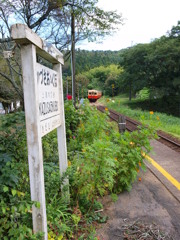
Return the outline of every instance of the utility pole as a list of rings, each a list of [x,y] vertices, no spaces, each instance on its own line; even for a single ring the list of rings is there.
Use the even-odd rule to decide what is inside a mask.
[[[72,7],[71,20],[71,63],[72,79],[72,98],[74,107],[76,107],[76,91],[75,74],[75,20],[73,8]]]

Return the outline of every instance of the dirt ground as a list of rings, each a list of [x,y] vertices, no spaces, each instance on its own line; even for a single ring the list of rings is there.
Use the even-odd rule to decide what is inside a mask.
[[[114,203],[109,196],[103,199],[104,209],[103,214],[109,217],[107,223],[103,224],[99,230],[97,230],[97,235],[100,240],[114,240],[123,239],[122,232],[121,228],[127,220],[130,221],[135,221],[139,219],[143,222],[149,224],[154,224],[158,226],[162,231],[170,235],[173,240],[180,240],[180,203],[155,176],[151,171],[147,169],[146,173],[139,173],[142,180],[134,183],[131,191],[122,193],[118,196],[118,200]]]

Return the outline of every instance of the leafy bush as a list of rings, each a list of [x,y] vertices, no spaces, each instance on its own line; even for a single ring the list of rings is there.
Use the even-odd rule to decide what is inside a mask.
[[[110,193],[118,193],[124,190],[129,190],[133,182],[136,178],[139,166],[144,167],[143,160],[142,149],[147,152],[151,149],[148,138],[155,136],[152,128],[147,129],[143,127],[137,132],[120,134],[114,131],[113,127],[108,121],[108,114],[103,114],[99,112],[93,107],[89,106],[87,102],[78,110],[73,107],[71,102],[65,103],[66,114],[66,125],[68,145],[68,153],[69,167],[64,176],[60,176],[57,149],[57,135],[54,130],[43,138],[44,167],[47,209],[48,231],[49,238],[60,239],[70,239],[74,236],[78,239],[83,239],[83,235],[87,239],[93,239],[92,233],[88,236],[82,230],[78,232],[79,224],[90,224],[94,221],[102,222],[106,220],[100,216],[90,211],[92,209],[96,210],[103,207],[97,201],[98,197]],[[0,128],[1,133],[0,138],[0,201],[1,205],[0,210],[0,239],[40,239],[44,233],[34,234],[32,230],[32,205],[34,204],[38,207],[40,203],[32,202],[30,196],[27,152],[24,113],[10,114],[12,115],[3,116]],[[62,193],[61,186],[66,176],[69,176],[71,195],[71,203],[67,202]]]
[[[132,186],[132,183],[136,180],[139,169],[145,170],[144,157],[143,153],[147,154],[151,149],[149,138],[155,138],[156,134],[153,128],[146,128],[144,125],[143,127],[139,127],[139,130],[131,133],[127,132],[127,131],[123,134],[115,133],[117,134],[113,135],[113,139],[114,143],[118,145],[119,147],[118,151],[116,153],[116,170],[115,183],[113,187],[113,192],[117,193],[121,192],[125,190],[130,190]]]
[[[66,198],[62,195],[61,187],[64,179],[60,176],[59,167],[58,165],[51,162],[49,162],[44,164],[45,185],[46,199],[46,206],[47,216],[48,226],[49,238],[52,238],[51,237],[55,239],[57,238],[61,239],[61,237],[65,236],[69,238],[72,234],[72,229],[74,229],[70,226],[72,225],[71,212],[72,212]]]
[[[115,132],[111,125],[107,120],[107,114],[101,114],[95,109],[91,109],[91,114],[85,121],[80,124],[75,136],[71,139],[68,146],[69,158],[72,162],[71,167],[72,173],[71,186],[73,189],[73,193],[76,194],[76,199],[80,198],[85,195],[89,199],[92,201],[100,195],[108,194],[108,191],[118,193],[124,190],[130,190],[133,182],[136,179],[140,165],[145,170],[145,166],[143,162],[144,157],[141,151],[150,152],[150,144],[149,139],[155,137],[155,131],[151,128],[141,127],[139,130],[132,133],[126,132],[122,134]]]
[[[1,132],[0,139],[0,201],[1,205],[0,210],[0,239],[22,239],[26,238],[31,239],[40,239],[43,234],[42,233],[34,234],[32,230],[32,204],[40,205],[31,201],[30,194],[30,186],[28,168],[28,160],[26,138],[25,123],[24,112],[17,113],[4,116],[2,116],[0,130]],[[50,236],[54,236],[59,237],[64,235],[71,234],[72,231],[68,225],[70,221],[72,225],[71,215],[69,211],[69,204],[62,198],[61,187],[63,179],[59,173],[58,160],[56,131],[54,131],[43,138],[45,185],[47,194],[46,196],[48,225]]]
[[[81,195],[86,195],[87,199],[93,200],[99,195],[103,196],[107,188],[112,189],[114,181],[115,170],[114,168],[115,162],[113,161],[114,155],[113,151],[114,147],[112,142],[98,139],[93,141],[92,145],[88,146],[87,144],[83,149],[83,154],[74,156],[74,163],[73,168],[77,170],[74,172],[72,186],[73,188],[77,189],[76,194]]]
[[[149,89],[148,88],[144,88],[138,92],[136,97],[138,98],[136,99],[143,99],[141,100],[149,99],[149,94],[150,96]]]
[[[33,234],[32,230],[31,209],[33,204],[30,199],[29,186],[29,182],[27,158],[26,137],[25,130],[24,117],[24,113],[17,113],[5,116],[4,115],[1,123],[0,148],[0,200],[1,204],[0,213],[0,233],[1,239],[24,239],[24,235],[25,236],[30,239],[37,239],[43,234]]]
[[[78,110],[74,108],[72,101],[65,101],[64,108],[65,106],[65,114],[66,130],[66,135],[68,140],[69,138],[69,137],[73,135],[73,131],[74,133],[76,129],[79,124],[80,120],[80,114]]]

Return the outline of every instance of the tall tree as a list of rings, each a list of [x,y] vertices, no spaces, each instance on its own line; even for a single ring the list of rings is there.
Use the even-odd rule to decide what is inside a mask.
[[[141,44],[137,45],[125,50],[123,56],[120,66],[124,66],[124,83],[127,84],[128,82],[131,90],[133,86],[134,93],[146,86],[152,92],[154,97],[163,98],[163,103],[165,103],[164,99],[168,100],[172,107],[172,102],[175,106],[175,101],[180,104],[180,43],[179,39],[180,33],[180,22],[178,22],[178,25],[172,28],[172,29],[168,35],[155,40],[148,44]]]
[[[19,54],[19,50],[17,46],[11,42],[3,42],[5,43],[0,43],[0,51],[1,55],[0,60],[0,89],[1,89],[0,93],[1,101],[2,103],[6,103],[8,101],[17,102],[15,101],[19,100],[22,102],[22,107],[23,105],[23,94],[21,69],[21,65],[19,61],[20,56]]]
[[[146,61],[148,53],[148,44],[138,44],[138,45],[128,48],[123,52],[123,56],[121,59],[120,64],[124,69],[124,87],[129,87],[129,100],[131,100],[133,94],[144,87],[147,86],[147,74],[148,66]]]
[[[6,39],[10,31],[10,23],[16,19],[16,21],[24,23],[30,28],[37,32],[42,37],[54,44],[61,50],[70,47],[72,51],[75,47],[75,45],[78,41],[88,39],[88,41],[94,41],[100,38],[110,34],[117,29],[118,24],[122,23],[122,17],[114,11],[104,11],[97,7],[98,0],[28,0],[17,0],[13,1],[9,0],[5,1],[4,0],[0,0],[1,21],[0,26],[2,31],[6,33]],[[74,58],[72,58],[72,64],[74,64]],[[0,42],[5,41],[1,39]],[[75,75],[75,72],[72,74]],[[75,79],[74,84],[75,86]]]
[[[178,21],[177,25],[172,27],[171,31],[168,32],[168,36],[171,38],[179,38],[180,40],[180,21]]]
[[[116,30],[118,25],[122,23],[122,19],[121,15],[113,11],[106,12],[101,9],[97,7],[98,0],[72,0],[64,7],[60,13],[60,17],[59,15],[54,16],[57,22],[63,16],[62,12],[64,13],[64,17],[63,28],[58,29],[60,34],[56,34],[56,40],[55,45],[59,46],[61,42],[62,46],[67,46],[71,41],[71,55],[72,77],[72,91],[74,106],[76,102],[75,88],[76,90],[75,71],[75,44],[80,41],[87,39],[89,41],[95,41],[107,35],[112,34]],[[60,40],[57,36],[65,35],[67,39],[65,39],[66,41],[62,44],[62,38]],[[62,34],[62,30],[65,32]]]
[[[57,3],[45,0],[41,1],[17,0],[13,1],[9,0],[1,0],[0,3],[0,52],[2,57],[6,54],[6,58],[0,60],[4,63],[0,68],[0,75],[3,83],[11,83],[11,87],[9,89],[13,88],[12,94],[8,94],[7,98],[11,97],[11,101],[13,101],[15,96],[23,102],[23,91],[22,84],[21,65],[19,60],[20,58],[20,53],[17,45],[11,40],[10,35],[10,26],[13,22],[15,23],[16,21],[24,23],[28,25],[28,27],[33,28],[35,32],[38,32],[43,22],[57,6]],[[5,95],[3,95],[3,99],[6,100]],[[6,68],[6,71],[3,69]]]

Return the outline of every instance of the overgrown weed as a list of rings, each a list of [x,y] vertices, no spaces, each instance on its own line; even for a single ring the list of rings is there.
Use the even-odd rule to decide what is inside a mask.
[[[150,151],[149,139],[155,137],[153,128],[145,128],[142,126],[137,132],[120,134],[115,131],[108,119],[108,112],[105,114],[100,113],[93,107],[86,103],[78,110],[74,109],[71,102],[65,103],[66,109],[66,120],[68,155],[69,166],[64,176],[60,176],[58,162],[57,143],[56,130],[43,137],[44,170],[45,177],[46,199],[48,227],[48,239],[96,239],[95,234],[96,224],[108,220],[98,212],[102,209],[102,205],[98,201],[99,197],[109,194],[113,196],[125,190],[130,190],[133,182],[137,179],[139,167],[144,168],[142,147],[146,153]],[[18,113],[4,116],[1,123],[0,152],[0,200],[1,204],[0,213],[0,235],[1,239],[40,239],[44,233],[34,234],[32,230],[32,205],[40,206],[38,202],[32,202],[30,198],[30,194],[26,137],[24,113]],[[70,203],[63,196],[61,188],[62,183],[67,176],[69,179],[70,197]]]

